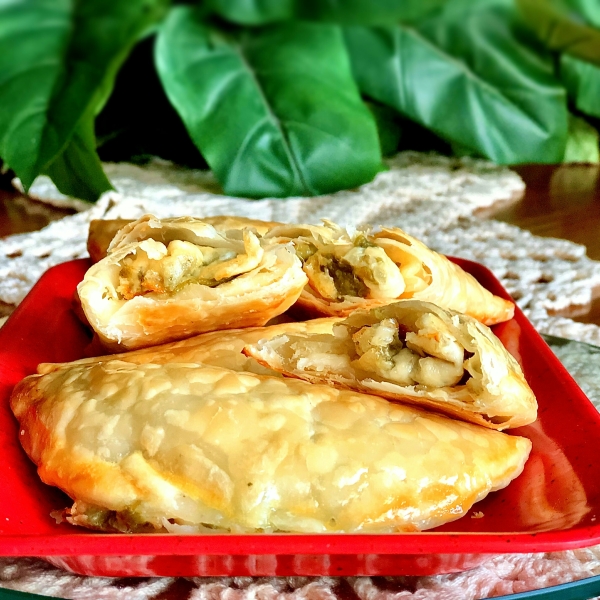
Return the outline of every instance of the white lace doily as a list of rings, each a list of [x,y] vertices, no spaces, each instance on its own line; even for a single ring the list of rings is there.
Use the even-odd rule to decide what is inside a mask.
[[[136,218],[147,212],[160,217],[186,215],[202,216],[232,214],[285,222],[315,222],[324,217],[344,225],[366,224],[399,226],[440,252],[478,261],[492,269],[539,331],[600,345],[600,328],[555,315],[591,303],[593,289],[600,286],[600,263],[587,258],[584,247],[564,240],[537,237],[517,227],[476,216],[498,202],[506,202],[523,194],[524,184],[516,173],[480,160],[451,158],[407,152],[398,155],[388,162],[389,170],[382,172],[371,182],[355,190],[311,198],[268,199],[256,201],[223,196],[210,173],[183,169],[158,161],[145,168],[128,165],[107,165],[107,171],[118,192],[107,193],[91,208],[53,223],[38,232],[12,236],[0,241],[0,301],[14,305],[19,303],[42,273],[51,265],[86,255],[87,224],[93,218]],[[31,194],[56,203],[66,202],[47,179],[39,178]]]

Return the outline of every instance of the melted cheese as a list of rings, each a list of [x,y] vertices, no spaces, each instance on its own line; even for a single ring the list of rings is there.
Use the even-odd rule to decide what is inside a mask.
[[[360,278],[368,288],[368,298],[397,298],[404,292],[405,288],[404,280],[396,264],[390,259],[382,248],[376,247],[355,247],[343,256],[343,260],[350,264],[354,269],[356,276]]]
[[[456,385],[464,377],[464,359],[465,349],[450,332],[445,324],[434,314],[423,314],[414,322],[418,332],[407,332],[405,345],[400,339],[398,333],[399,323],[393,318],[384,319],[376,324],[363,327],[352,336],[358,358],[351,363],[354,367],[377,375],[400,385],[412,385],[419,384],[434,388]]]

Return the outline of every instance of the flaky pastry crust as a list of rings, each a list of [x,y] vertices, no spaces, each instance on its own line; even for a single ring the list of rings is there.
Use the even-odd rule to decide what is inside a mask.
[[[307,281],[299,260],[288,245],[265,242],[249,229],[220,232],[203,221],[189,218],[159,220],[151,216],[146,216],[122,229],[113,240],[106,258],[91,267],[77,288],[82,307],[87,319],[102,341],[110,350],[131,349],[155,345],[209,331],[262,325],[287,310],[296,300]]]
[[[297,305],[313,316],[347,316],[357,309],[367,309],[388,304],[399,299],[414,299],[432,302],[442,307],[465,313],[488,325],[510,320],[514,312],[514,304],[489,292],[473,277],[457,265],[398,228],[383,227],[378,232],[368,229],[346,230],[331,222],[325,220],[322,226],[302,225],[284,225],[271,229],[264,237],[292,241],[303,263],[309,282],[298,300]]]
[[[95,219],[90,222],[88,231],[87,248],[91,261],[95,263],[104,258],[107,254],[109,246],[117,233],[126,226],[136,221],[128,219]],[[280,223],[227,215],[217,215],[219,216],[201,217],[196,217],[219,231],[226,231],[234,229],[241,230],[247,228],[256,230],[258,234],[262,236],[274,227],[280,225]]]
[[[145,364],[192,363],[225,368],[240,372],[244,371],[252,373],[281,377],[280,373],[262,365],[257,361],[243,353],[244,347],[283,334],[296,334],[313,333],[317,334],[332,333],[334,325],[339,322],[341,318],[322,318],[303,322],[284,322],[263,327],[252,327],[240,329],[210,332],[175,342],[121,353],[82,359],[67,363],[43,363],[38,366],[37,373],[42,374],[79,365],[90,365],[115,360],[136,364]]]
[[[275,378],[186,363],[136,365],[118,360],[29,376],[15,387],[10,403],[22,431],[20,439],[44,482],[60,487],[76,501],[66,515],[70,522],[106,531],[204,531],[386,532],[423,530],[458,518],[489,492],[504,487],[521,472],[531,448],[531,441],[382,400],[378,397],[311,384],[299,380]]]
[[[471,317],[452,311],[444,310],[433,304],[415,300],[403,300],[387,306],[353,313],[350,317],[335,326],[332,334],[286,333],[247,346],[243,351],[265,366],[287,375],[316,383],[329,383],[344,388],[376,394],[385,398],[406,402],[443,412],[452,416],[498,430],[522,426],[534,422],[537,416],[537,403],[519,365],[489,328]]]

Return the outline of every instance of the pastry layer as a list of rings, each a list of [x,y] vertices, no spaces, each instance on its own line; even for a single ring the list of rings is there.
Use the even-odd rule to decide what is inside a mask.
[[[87,248],[92,262],[95,263],[106,257],[110,245],[117,233],[135,221],[127,219],[95,219],[90,222],[88,233]],[[236,216],[218,215],[220,216],[202,217],[197,218],[214,227],[219,231],[227,231],[233,229],[239,229],[250,228],[256,230],[259,235],[263,235],[272,228],[281,224],[274,222],[270,222]]]
[[[77,365],[87,365],[114,360],[118,360],[135,364],[200,363],[211,366],[223,367],[236,371],[245,371],[262,375],[281,376],[279,372],[262,365],[253,358],[245,355],[243,351],[246,346],[283,334],[314,333],[331,333],[335,324],[339,322],[340,318],[324,318],[301,322],[284,322],[263,327],[252,327],[241,329],[209,332],[179,341],[117,354],[82,359],[67,363],[43,363],[38,366],[38,374],[45,374],[59,369],[70,368]]]

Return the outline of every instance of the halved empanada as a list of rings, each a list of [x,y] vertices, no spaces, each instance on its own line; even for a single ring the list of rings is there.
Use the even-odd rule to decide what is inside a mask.
[[[186,218],[160,220],[147,216],[121,230],[113,240],[107,257],[91,267],[78,287],[78,294],[86,317],[105,345],[111,349],[131,349],[158,344],[214,330],[263,325],[272,318],[282,313],[295,302],[306,282],[306,277],[297,258],[289,245],[264,242],[250,229],[221,232],[201,220]]]
[[[514,304],[489,292],[476,279],[445,257],[430,249],[421,242],[397,228],[384,228],[376,232],[368,230],[346,230],[328,221],[321,226],[299,225],[284,225],[271,229],[264,237],[292,241],[309,281],[297,303],[312,315],[327,316],[347,316],[357,309],[366,309],[387,304],[398,299],[414,299],[432,302],[440,306],[467,314],[488,325],[498,323],[513,318]]]
[[[369,392],[390,399],[413,403],[498,430],[525,425],[535,421],[537,414],[537,403],[519,365],[489,328],[468,316],[442,309],[430,303],[413,300],[406,300],[367,311],[357,311],[344,321],[334,326],[332,334],[283,334],[247,347],[243,351],[265,365],[287,375],[318,383],[330,383],[341,387]]]
[[[76,501],[65,517],[72,523],[106,531],[200,531],[389,532],[427,529],[458,518],[489,492],[504,487],[521,472],[531,447],[530,441],[389,402],[380,398],[291,379],[281,379],[183,363],[133,365],[117,360],[31,376],[16,386],[10,404],[20,424],[20,440],[45,483],[60,487]]]

